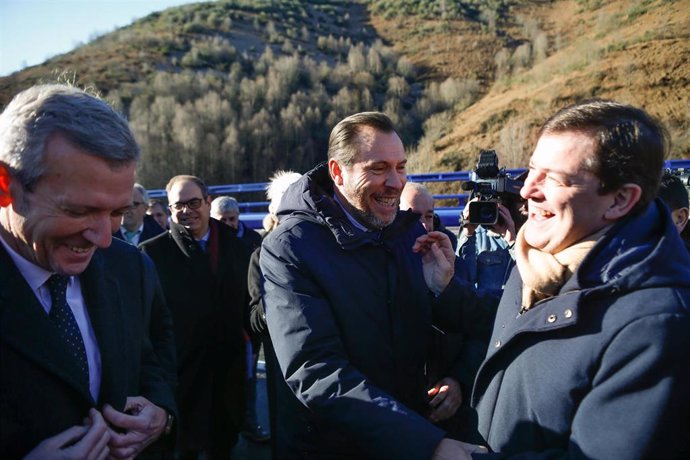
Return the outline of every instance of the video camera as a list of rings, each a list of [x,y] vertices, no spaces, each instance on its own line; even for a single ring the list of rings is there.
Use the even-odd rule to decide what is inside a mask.
[[[503,168],[498,168],[498,158],[495,150],[481,150],[478,162],[474,171],[470,173],[470,181],[462,183],[462,190],[471,191],[470,200],[479,197],[479,201],[469,202],[469,223],[475,225],[483,225],[490,226],[496,224],[499,220],[498,203],[503,195],[510,194],[519,196],[520,190],[525,182],[510,178]]]

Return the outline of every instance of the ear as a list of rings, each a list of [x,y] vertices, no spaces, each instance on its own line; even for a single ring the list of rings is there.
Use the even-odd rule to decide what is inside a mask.
[[[343,174],[343,169],[339,163],[334,159],[329,159],[328,164],[329,173],[332,179],[337,186],[342,186],[344,182]]]
[[[687,225],[689,216],[689,210],[686,206],[685,208],[679,208],[675,210],[671,213],[674,224],[678,230],[679,233],[681,233]]]
[[[10,190],[11,176],[8,167],[4,163],[0,162],[0,207],[5,207],[9,206],[12,202],[12,196]]]
[[[615,221],[628,214],[631,210],[639,201],[641,197],[642,191],[640,185],[629,183],[624,185],[612,193],[613,202],[605,212],[604,217],[612,221]]]

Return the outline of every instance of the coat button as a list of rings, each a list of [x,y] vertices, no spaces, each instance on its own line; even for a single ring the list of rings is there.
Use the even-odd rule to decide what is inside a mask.
[[[573,314],[572,310],[570,309],[566,309],[564,312],[565,319],[566,318],[571,318]]]
[[[501,341],[499,340],[498,339],[495,343],[495,348],[499,348],[501,345]]]
[[[556,321],[557,317],[556,315],[552,314],[548,316],[547,321],[550,323],[554,323]]]

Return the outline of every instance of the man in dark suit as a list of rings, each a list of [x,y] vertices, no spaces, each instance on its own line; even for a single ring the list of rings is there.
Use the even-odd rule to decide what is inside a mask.
[[[159,273],[165,296],[173,316],[178,364],[178,402],[180,410],[178,445],[178,458],[196,458],[202,451],[208,459],[227,458],[237,439],[244,413],[244,399],[243,388],[246,377],[246,356],[242,325],[242,311],[247,302],[247,281],[248,253],[242,242],[234,236],[229,227],[210,217],[211,202],[206,185],[197,176],[174,176],[165,187],[172,214],[171,230],[140,245],[141,249],[153,259]]]
[[[62,85],[40,85],[19,93],[0,116],[0,458],[62,458],[75,456],[86,458],[132,458],[170,429],[176,408],[171,383],[152,345],[148,331],[155,329],[161,346],[171,331],[151,264],[133,248],[120,244],[110,249],[112,225],[131,205],[134,170],[140,152],[126,121],[101,100],[75,88]],[[171,355],[158,348],[162,360],[169,360]],[[152,327],[152,314],[163,321]]]
[[[117,231],[113,234],[114,237],[125,241],[135,246],[147,240],[152,238],[165,231],[157,222],[153,217],[147,214],[148,194],[146,190],[141,184],[135,183],[133,187],[131,207],[123,215],[121,224]]]

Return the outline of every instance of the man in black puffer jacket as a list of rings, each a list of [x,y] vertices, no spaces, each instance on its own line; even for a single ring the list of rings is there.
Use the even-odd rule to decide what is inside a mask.
[[[404,147],[387,116],[371,111],[346,118],[333,129],[329,143],[329,162],[313,169],[288,189],[277,212],[281,224],[264,240],[260,262],[265,281],[266,320],[286,385],[279,385],[276,458],[429,459],[461,444],[444,438],[444,432],[425,419],[429,411],[424,369],[431,326],[431,305],[434,295],[442,293],[452,277],[452,270],[434,277],[423,268],[421,255],[411,251],[417,237],[425,233],[415,212],[398,211],[400,195],[406,181]]]

